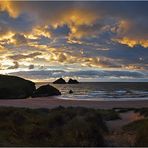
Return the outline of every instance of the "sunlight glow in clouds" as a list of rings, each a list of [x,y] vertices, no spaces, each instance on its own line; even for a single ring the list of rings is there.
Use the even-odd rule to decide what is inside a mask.
[[[148,47],[148,40],[142,40],[130,39],[125,37],[121,39],[117,39],[113,40],[116,41],[122,44],[128,45],[128,46],[133,48],[134,46],[139,45],[140,45],[146,48]]]
[[[81,79],[85,79],[116,78],[125,78],[148,79],[148,74],[147,70],[148,62],[148,17],[147,13],[148,7],[148,2],[100,2],[102,1],[94,2],[85,2],[81,1],[65,2],[55,2],[47,1],[43,2],[39,1],[38,2],[28,1],[10,1],[6,0],[4,1],[0,1],[0,72],[18,75],[32,79],[48,79],[48,77],[53,78],[62,76],[67,77],[76,77]],[[55,74],[54,71],[59,71],[58,73],[59,75]],[[58,70],[65,70],[63,72]],[[49,73],[52,71],[53,75]]]
[[[14,8],[13,2],[12,2],[8,0],[3,0],[5,1],[1,1],[0,4],[0,10],[3,11],[7,11],[8,12],[10,16],[15,17],[19,16],[18,15],[18,13],[17,8],[14,12],[15,6]]]

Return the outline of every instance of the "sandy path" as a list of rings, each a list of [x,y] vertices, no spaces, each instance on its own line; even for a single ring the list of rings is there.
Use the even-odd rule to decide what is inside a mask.
[[[135,140],[136,136],[134,132],[128,132],[123,130],[122,127],[128,124],[138,120],[144,119],[144,116],[137,112],[131,111],[127,111],[129,112],[120,113],[120,115],[121,119],[117,120],[113,120],[109,121],[106,122],[109,130],[110,132],[106,137],[106,142],[107,142],[109,146],[124,147],[134,146],[135,142]]]
[[[128,112],[119,113],[121,119],[107,121],[107,126],[109,127],[110,131],[116,131],[120,130],[123,126],[135,121],[139,120],[144,119],[144,116],[142,115],[140,115],[140,113],[132,111],[126,111]]]
[[[42,98],[32,98],[24,99],[2,100],[1,98],[0,102],[0,106],[6,106],[21,107],[38,108],[51,108],[61,106],[67,107],[70,106],[78,106],[85,107],[106,109],[117,108],[135,108],[148,107],[148,100],[144,100],[128,101],[95,101],[77,100],[73,100],[59,99],[55,97],[46,97]]]

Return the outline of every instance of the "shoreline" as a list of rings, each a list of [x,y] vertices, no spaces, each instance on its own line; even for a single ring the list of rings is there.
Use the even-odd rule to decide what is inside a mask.
[[[134,100],[122,101],[124,100],[116,101],[100,101],[82,100],[73,100],[61,99],[57,97],[41,97],[39,98],[18,99],[7,99],[9,100],[4,99],[0,99],[0,107],[17,107],[34,108],[54,108],[59,106],[68,107],[82,107],[104,109],[121,108],[143,108],[148,107],[148,100]]]
[[[98,98],[89,98],[85,99],[77,98],[68,98],[60,96],[61,97],[57,96],[56,95],[56,99],[68,100],[77,101],[97,101],[95,102],[100,101],[108,102],[109,100],[109,102],[112,101],[120,101],[118,102],[123,101],[147,101],[148,99],[148,97],[137,97],[131,98],[132,97],[125,98],[127,97],[119,98],[120,97],[116,98],[103,98],[105,97],[101,98],[97,99]]]

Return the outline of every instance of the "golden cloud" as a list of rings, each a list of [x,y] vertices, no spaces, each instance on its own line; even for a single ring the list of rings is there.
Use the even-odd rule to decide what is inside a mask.
[[[32,31],[29,33],[25,34],[26,37],[30,39],[38,39],[39,36],[42,36],[50,38],[51,36],[50,32],[48,30],[48,26],[46,25],[44,26],[38,26],[34,27]]]
[[[14,18],[18,16],[19,15],[19,11],[16,6],[14,2],[13,1],[3,0],[4,1],[0,1],[0,10],[3,11],[7,11],[11,17],[15,17]]]
[[[119,35],[123,35],[127,33],[128,33],[128,32],[132,26],[132,24],[129,20],[125,20],[123,19],[124,20],[119,20],[118,25],[115,30],[111,30],[114,32],[118,33]]]
[[[0,46],[0,51],[1,53],[4,49],[4,48],[1,44]]]
[[[144,68],[140,66],[130,64],[128,65],[122,65],[122,68],[128,70],[144,70]]]
[[[12,38],[12,36],[15,34],[11,31],[7,32],[6,34],[2,34],[0,37],[0,41],[4,40],[7,39],[5,40]]]
[[[87,8],[82,7],[80,8],[75,8],[71,6],[68,7],[68,6],[64,9],[61,7],[57,7],[57,8],[53,10],[53,9],[51,10],[53,15],[52,16],[49,8],[47,11],[44,8],[40,8],[40,4],[36,4],[36,5],[35,9],[32,9],[32,7],[33,3],[26,3],[22,1],[16,2],[18,1],[3,0],[5,1],[0,1],[0,11],[7,11],[11,17],[16,17],[22,12],[33,12],[33,16],[34,15],[43,21],[44,18],[44,24],[45,22],[50,22],[50,24],[51,24],[55,27],[58,25],[68,24],[72,25],[74,24],[76,25],[89,24],[96,20],[99,16],[100,15],[96,15],[93,11],[91,11]],[[50,6],[49,4],[49,7],[52,7],[52,5]],[[46,20],[44,17],[46,16]],[[42,9],[42,11],[40,10]]]
[[[0,42],[1,46],[0,44],[0,49],[6,50],[6,48],[2,47],[6,44],[10,44],[15,42],[14,41],[13,36],[16,34],[10,31],[6,33],[1,35],[0,38]]]
[[[142,47],[147,48],[148,46],[148,40],[143,40],[133,39],[126,37],[124,37],[120,39],[114,39],[112,40],[122,44],[127,45],[130,47],[132,47],[132,48],[137,45],[141,45]]]
[[[84,9],[77,9],[71,10],[67,13],[63,15],[63,19],[62,20],[68,24],[73,25],[73,24],[76,25],[80,25],[87,24],[85,25],[93,23],[95,20],[99,18],[99,15],[97,15],[93,12],[91,11],[87,11],[89,10],[82,8]]]
[[[107,68],[115,68],[118,66],[115,63],[115,61],[109,58],[101,57],[85,57],[79,54],[80,55],[73,55],[66,53],[59,52],[55,51],[57,52],[52,51],[49,57],[50,57],[49,60],[50,63],[55,62],[57,62],[57,64],[78,64],[79,66],[86,67],[91,67],[104,69]]]
[[[112,40],[121,44],[127,45],[128,46],[132,48],[138,45],[140,45],[145,48],[147,48],[148,46],[148,41],[143,35],[143,37],[136,35],[135,31],[133,34],[133,28],[135,27],[133,22],[129,20],[119,20],[118,24],[117,26],[112,28],[111,31],[117,33],[117,37],[112,39]]]
[[[47,28],[48,28],[48,24],[52,25],[54,29],[65,24],[67,24],[69,27],[71,31],[71,32],[69,35],[69,39],[70,41],[73,37],[77,38],[81,38],[83,36],[89,35],[91,28],[93,24],[97,19],[101,18],[101,16],[100,16],[93,11],[87,8],[77,7],[71,7],[71,5],[69,9],[68,7],[65,9],[57,8],[54,10],[52,10],[56,12],[52,12],[54,15],[51,15],[51,12],[44,11],[41,11],[39,7],[37,6],[35,9],[35,10],[26,3],[25,5],[21,2],[17,2],[7,1],[2,4],[3,11],[4,10],[8,11],[9,15],[13,17],[17,17],[21,12],[26,11],[30,12],[32,14],[36,16],[34,17],[38,17],[39,25],[35,26],[33,26],[33,28],[32,32],[28,33],[25,33],[25,37],[31,39],[37,39],[39,35],[40,36],[42,35],[49,38],[51,37],[51,34]],[[81,30],[83,29],[78,26],[82,26],[83,25],[87,25],[89,26],[87,30]],[[88,29],[90,30],[88,33]],[[33,12],[34,10],[35,12],[35,13]],[[42,14],[45,13],[46,12],[46,14]],[[46,18],[43,17],[46,16]],[[22,6],[22,10],[21,8]]]

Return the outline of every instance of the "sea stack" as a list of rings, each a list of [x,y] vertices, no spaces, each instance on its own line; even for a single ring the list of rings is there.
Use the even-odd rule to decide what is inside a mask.
[[[77,80],[73,79],[70,78],[68,82],[68,84],[78,84],[79,82]]]
[[[34,94],[32,96],[33,98],[37,97],[41,97],[54,96],[61,95],[61,92],[57,89],[54,87],[50,85],[44,85],[35,90]]]
[[[72,94],[74,92],[71,90],[69,90],[69,94]]]
[[[52,83],[55,84],[66,84],[66,81],[62,78],[60,78],[56,80]]]

